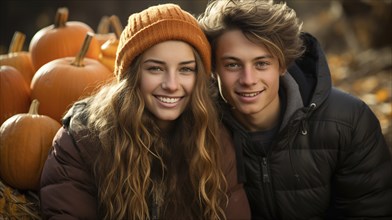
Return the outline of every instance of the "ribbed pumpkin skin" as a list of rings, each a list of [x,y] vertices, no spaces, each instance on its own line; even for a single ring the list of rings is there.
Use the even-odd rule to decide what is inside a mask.
[[[11,66],[0,66],[0,125],[7,119],[16,114],[21,113],[27,113],[29,109],[30,101],[30,87],[25,81],[21,73],[15,68]]]
[[[21,52],[7,53],[9,54],[0,55],[0,66],[2,65],[6,65],[14,67],[19,70],[28,85],[30,85],[31,81],[32,78],[35,72],[31,59],[31,56],[29,52],[23,51],[19,51]]]
[[[29,114],[25,113],[15,115],[4,122],[0,128],[0,176],[6,183],[15,188],[22,190],[38,190],[41,173],[49,151],[52,145],[52,141],[55,135],[61,126],[61,124],[47,116],[35,114]]]
[[[105,42],[109,40],[113,40],[116,39],[116,35],[113,33],[108,33],[104,34],[96,34],[94,35],[96,38],[100,46],[102,46]]]
[[[101,52],[99,56],[99,61],[103,64],[112,72],[114,71],[114,67],[115,63],[117,49],[119,41],[116,39],[112,39],[105,42],[105,43],[101,45],[100,50],[101,48]]]
[[[33,65],[36,70],[48,62],[59,58],[68,57],[73,57],[77,55],[81,48],[83,44],[85,37],[88,32],[94,33],[90,26],[82,22],[76,21],[68,21],[65,26],[56,28],[53,24],[40,30],[35,34],[30,42],[29,48]],[[94,37],[91,41],[89,48],[87,52],[86,57],[94,59],[98,59],[100,52],[100,45],[97,39]]]
[[[47,115],[60,122],[62,117],[66,111],[74,102],[83,97],[88,95],[101,85],[114,78],[112,73],[98,61],[93,59],[87,58],[84,59],[84,66],[80,67],[72,65],[74,58],[68,57],[51,61],[40,68],[33,77],[31,85],[31,98],[40,100],[40,114]]]

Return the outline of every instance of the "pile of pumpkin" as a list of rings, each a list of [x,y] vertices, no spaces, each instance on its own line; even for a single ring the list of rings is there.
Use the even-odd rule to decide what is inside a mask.
[[[79,99],[89,95],[98,88],[114,79],[113,70],[119,35],[121,34],[122,27],[117,15],[103,17],[96,33],[85,23],[78,21],[68,21],[68,8],[58,8],[54,24],[38,30],[31,40],[27,51],[22,51],[26,36],[20,32],[15,33],[10,45],[8,54],[0,55],[0,176],[1,186],[22,192],[31,191],[37,193],[41,173],[54,137],[61,125],[61,119],[71,105]],[[5,196],[0,196],[0,216],[6,217],[10,215],[4,208],[11,206],[5,200]],[[114,32],[109,33],[109,26],[113,27]]]

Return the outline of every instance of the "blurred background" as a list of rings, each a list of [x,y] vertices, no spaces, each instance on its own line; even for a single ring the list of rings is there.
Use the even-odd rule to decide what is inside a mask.
[[[332,74],[334,86],[346,91],[360,98],[370,106],[380,121],[385,136],[389,145],[392,146],[392,77],[391,26],[392,0],[281,0],[295,10],[300,19],[304,22],[303,29],[317,37],[326,52]],[[184,9],[195,15],[201,14],[209,0],[62,0],[2,0],[0,4],[0,54],[6,54],[15,31],[19,31],[27,35],[23,50],[28,51],[29,42],[36,32],[45,27],[53,24],[56,12],[59,7],[67,7],[69,11],[69,21],[80,21],[87,24],[96,31],[101,18],[105,16],[117,15],[124,27],[129,15],[142,10],[151,5],[170,2],[178,4]]]

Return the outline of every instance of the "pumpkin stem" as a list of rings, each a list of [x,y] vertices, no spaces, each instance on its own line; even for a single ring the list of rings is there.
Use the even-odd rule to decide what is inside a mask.
[[[109,28],[110,20],[108,16],[103,16],[100,21],[97,28],[97,34],[105,34],[109,33]]]
[[[26,35],[18,31],[16,31],[13,36],[9,49],[8,53],[12,53],[19,52],[22,50],[23,46],[26,36]]]
[[[117,39],[119,39],[121,35],[122,30],[123,32],[123,27],[120,20],[117,15],[111,15],[109,19],[112,26],[114,30],[115,36],[116,34]]]
[[[29,110],[28,114],[38,114],[38,112],[39,104],[40,104],[38,100],[36,99],[34,99],[31,104]]]
[[[79,67],[83,67],[84,65],[83,61],[86,54],[89,48],[90,43],[94,33],[88,32],[84,40],[81,50],[80,50],[78,55],[76,56],[74,60],[71,64],[72,65]]]
[[[68,22],[68,14],[69,16],[68,8],[64,7],[61,7],[60,9],[59,7],[56,13],[54,25],[55,28],[59,28],[67,26],[66,25],[67,20]]]

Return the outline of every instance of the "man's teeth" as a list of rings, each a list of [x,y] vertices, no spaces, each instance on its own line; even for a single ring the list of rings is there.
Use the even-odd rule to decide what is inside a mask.
[[[174,103],[179,101],[181,99],[179,98],[162,97],[158,97],[158,98],[161,102],[168,103]]]
[[[261,92],[256,92],[254,93],[240,93],[241,96],[248,97],[253,97],[259,94]]]

